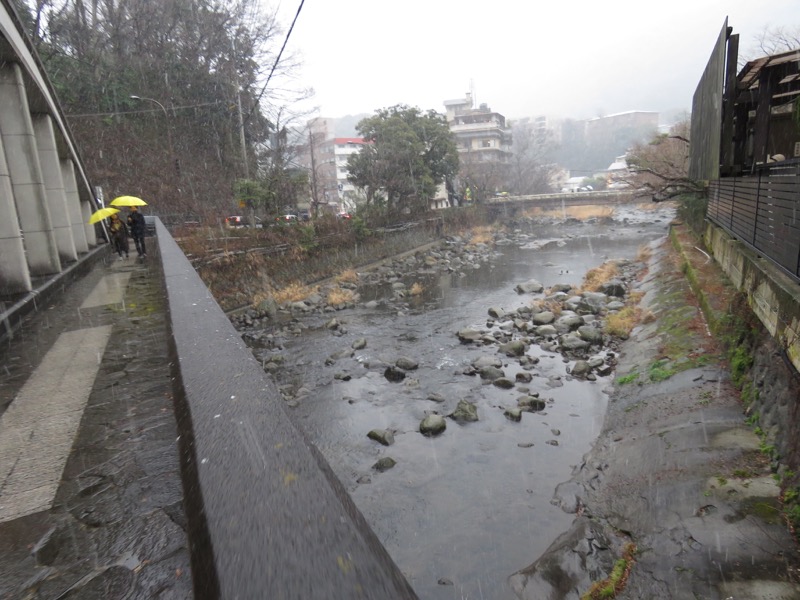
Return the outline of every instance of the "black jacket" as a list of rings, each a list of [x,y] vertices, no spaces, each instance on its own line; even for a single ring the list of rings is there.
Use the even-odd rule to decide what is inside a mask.
[[[146,228],[144,216],[137,211],[130,213],[127,220],[130,227],[130,232],[132,236],[144,236]]]

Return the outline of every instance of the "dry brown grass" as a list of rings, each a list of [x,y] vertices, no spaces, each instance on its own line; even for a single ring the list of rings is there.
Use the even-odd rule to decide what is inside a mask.
[[[330,289],[328,292],[326,300],[329,305],[337,306],[353,302],[355,298],[355,294],[352,290],[344,288],[339,288],[338,286]]]
[[[584,278],[583,287],[590,291],[597,291],[602,284],[618,276],[619,270],[617,263],[613,261],[609,261],[595,268],[588,271]]]
[[[334,279],[338,283],[349,283],[354,284],[358,282],[359,278],[358,273],[353,269],[347,269],[338,274]]]
[[[592,218],[610,218],[614,216],[614,208],[609,206],[596,206],[573,206],[562,208],[547,209],[537,208],[533,208],[525,211],[524,216],[529,217],[572,218],[580,220],[586,220]]]
[[[410,290],[410,294],[413,296],[421,295],[424,290],[423,286],[420,283],[416,282],[411,286]]]
[[[552,313],[557,317],[561,315],[563,308],[562,304],[557,300],[537,299],[530,302],[531,307],[536,310],[553,312]]]
[[[273,291],[272,296],[275,301],[279,304],[290,302],[295,302],[303,300],[313,293],[319,288],[307,286],[298,282],[293,282],[283,288]]]
[[[271,291],[260,291],[253,294],[251,301],[251,306],[255,308],[262,302],[274,297]]]
[[[610,335],[624,339],[627,339],[633,329],[639,321],[641,310],[637,307],[627,306],[617,312],[606,317],[604,327],[605,331]]]
[[[652,256],[652,248],[648,245],[642,245],[638,250],[636,260],[640,262],[648,262]]]
[[[645,310],[641,312],[640,322],[647,324],[656,321],[657,317],[651,310]]]
[[[491,226],[476,226],[468,234],[470,238],[469,245],[488,244],[492,243],[494,236],[493,230]]]

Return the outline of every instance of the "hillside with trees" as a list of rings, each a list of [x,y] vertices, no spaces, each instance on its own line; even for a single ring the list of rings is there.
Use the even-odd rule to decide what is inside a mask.
[[[266,176],[277,161],[287,160],[286,149],[275,148],[287,140],[286,131],[299,116],[286,109],[305,93],[288,91],[285,82],[297,65],[293,57],[279,54],[286,34],[273,15],[263,13],[257,0],[230,3],[213,0],[131,0],[126,2],[67,0],[40,2],[16,0],[16,7],[55,88],[67,120],[77,140],[93,184],[102,188],[106,199],[123,193],[147,198],[160,214],[223,214],[235,206],[235,182],[263,176],[272,198],[285,193],[287,182]]]

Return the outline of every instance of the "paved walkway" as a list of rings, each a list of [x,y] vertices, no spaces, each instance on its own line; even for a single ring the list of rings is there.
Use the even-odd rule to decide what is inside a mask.
[[[0,350],[0,598],[37,599],[192,598],[192,591],[167,352],[167,334],[159,271],[133,258],[118,262],[110,257],[73,285],[50,306],[42,306]]]

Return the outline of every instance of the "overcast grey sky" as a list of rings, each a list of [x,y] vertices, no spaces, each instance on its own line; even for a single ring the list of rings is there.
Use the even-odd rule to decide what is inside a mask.
[[[472,84],[476,100],[511,118],[541,115],[586,118],[630,110],[690,110],[692,95],[726,16],[740,39],[740,52],[753,48],[755,36],[767,26],[800,24],[800,0],[669,0],[657,3],[646,0],[555,0],[547,2],[515,0],[401,0],[306,0],[286,49],[301,55],[305,65],[297,81],[316,90],[311,106],[319,107],[318,116],[335,117],[367,112],[401,103],[444,112],[443,100],[463,97]],[[297,9],[299,0],[281,0],[278,15],[287,30]]]

